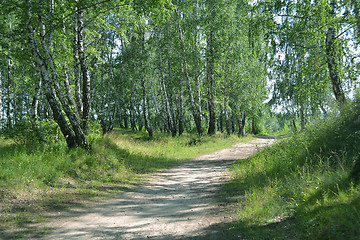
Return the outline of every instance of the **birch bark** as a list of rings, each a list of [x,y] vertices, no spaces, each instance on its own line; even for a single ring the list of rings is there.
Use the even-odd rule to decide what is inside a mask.
[[[336,100],[341,104],[345,103],[346,100],[345,95],[341,86],[341,80],[339,74],[339,67],[337,61],[338,55],[337,57],[336,48],[336,30],[334,26],[330,26],[328,29],[326,36],[326,59],[328,67],[330,78],[332,85],[333,90]],[[335,17],[336,2],[335,0],[331,0],[330,4],[331,8],[330,13],[331,16]]]
[[[202,134],[203,133],[203,129],[201,119],[201,109],[198,108],[195,103],[193,92],[188,71],[188,64],[186,58],[186,53],[184,39],[182,31],[180,24],[180,20],[178,16],[178,24],[177,24],[179,35],[181,47],[181,55],[183,63],[182,71],[184,75],[186,81],[187,89],[188,89],[192,113],[194,119],[198,134]]]

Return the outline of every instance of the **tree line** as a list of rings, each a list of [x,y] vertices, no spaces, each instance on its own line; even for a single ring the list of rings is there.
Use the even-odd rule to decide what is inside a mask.
[[[302,129],[310,118],[326,114],[345,102],[355,90],[358,79],[358,55],[356,50],[359,38],[360,23],[358,1],[297,1],[277,0],[273,1],[219,0],[156,0],[152,1],[132,0],[76,0],[7,0],[0,3],[0,116],[2,129],[10,129],[23,121],[30,121],[33,129],[41,133],[40,123],[50,118],[56,122],[69,147],[89,146],[88,136],[93,121],[100,121],[104,133],[109,132],[114,124],[134,130],[146,130],[151,138],[155,130],[168,132],[173,136],[180,135],[187,131],[213,135],[219,130],[231,134],[244,135],[245,128],[255,130],[256,122],[266,109],[277,105],[292,120],[296,129],[296,120],[300,119]]]

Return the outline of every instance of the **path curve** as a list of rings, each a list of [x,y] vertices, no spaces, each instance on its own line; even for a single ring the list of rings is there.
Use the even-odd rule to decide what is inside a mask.
[[[238,143],[231,148],[222,150],[210,155],[205,155],[158,174],[154,180],[121,195],[115,199],[109,200],[90,209],[69,211],[66,217],[62,216],[46,224],[45,228],[50,228],[51,232],[42,239],[55,240],[75,239],[79,240],[98,239],[154,239],[158,240],[173,239],[222,239],[222,233],[218,225],[228,221],[224,208],[214,204],[214,196],[228,177],[225,170],[236,160],[246,158],[268,144],[272,143],[274,139],[265,139],[259,138],[247,143]]]

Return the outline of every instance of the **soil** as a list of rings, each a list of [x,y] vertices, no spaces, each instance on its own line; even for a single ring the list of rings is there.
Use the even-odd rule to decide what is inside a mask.
[[[103,202],[88,209],[74,209],[60,214],[49,222],[44,224],[43,228],[48,230],[43,238],[48,240],[79,239],[154,239],[160,240],[171,239],[225,239],[224,226],[228,223],[235,220],[235,215],[228,211],[226,207],[221,204],[216,203],[216,196],[222,185],[229,179],[227,168],[237,160],[244,159],[269,144],[273,143],[274,139],[260,138],[247,143],[238,143],[231,148],[222,150],[210,155],[205,155],[158,174],[152,181],[123,194],[117,198]]]

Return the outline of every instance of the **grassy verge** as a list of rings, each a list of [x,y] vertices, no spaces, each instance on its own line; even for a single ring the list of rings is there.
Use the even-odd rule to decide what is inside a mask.
[[[140,132],[134,133],[130,131],[117,129],[111,134],[105,137],[98,138],[95,142],[91,151],[87,151],[83,149],[74,149],[68,150],[64,142],[50,145],[19,145],[7,140],[0,140],[0,238],[20,238],[40,231],[34,227],[29,227],[34,223],[48,220],[49,216],[53,216],[72,207],[83,207],[112,196],[135,186],[147,180],[156,171],[168,168],[182,161],[189,159],[224,148],[232,146],[236,142],[250,140],[249,138],[226,137],[220,134],[214,137],[199,137],[195,135],[186,134],[181,137],[172,138],[167,134],[157,133],[153,139],[148,139],[146,133]]]
[[[358,158],[360,150],[360,119],[357,111],[349,111],[343,116],[316,123],[305,132],[279,142],[271,147],[244,161],[238,162],[232,167],[232,180],[224,188],[228,198],[236,198],[238,202],[236,206],[239,218],[231,227],[230,235],[240,239],[359,239],[360,231],[360,186],[353,183],[347,178],[357,157]]]

